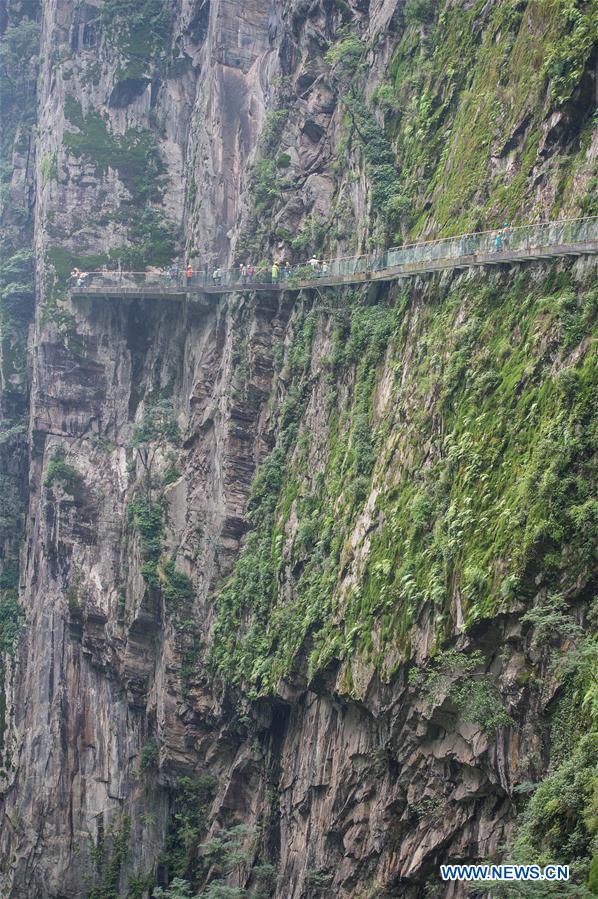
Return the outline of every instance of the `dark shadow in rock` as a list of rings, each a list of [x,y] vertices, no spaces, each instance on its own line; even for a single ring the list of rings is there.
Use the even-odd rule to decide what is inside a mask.
[[[110,95],[108,102],[108,106],[112,108],[123,108],[129,105],[142,95],[150,83],[150,79],[146,78],[128,78],[118,82],[114,87]]]

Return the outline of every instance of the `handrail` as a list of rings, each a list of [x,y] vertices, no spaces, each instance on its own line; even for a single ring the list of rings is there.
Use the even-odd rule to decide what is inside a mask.
[[[417,241],[407,244],[393,246],[387,249],[390,250],[402,249],[444,242],[452,240],[458,240],[464,237],[480,236],[494,234],[498,231],[503,230],[503,226],[496,226],[498,227],[476,232],[467,232],[454,236],[448,236],[421,241]],[[572,222],[591,222],[598,221],[598,216],[586,216],[561,219],[551,220],[525,225],[508,225],[510,232],[526,229],[560,225]]]
[[[369,253],[321,261],[311,261],[292,267],[278,263],[278,273],[270,267],[255,269],[251,276],[239,269],[225,270],[216,267],[211,271],[182,270],[131,272],[119,270],[91,271],[70,287],[85,289],[90,287],[129,290],[144,289],[155,292],[157,286],[168,292],[227,288],[232,289],[266,286],[275,287],[281,282],[289,285],[338,278],[359,280],[388,271],[394,277],[424,269],[427,264],[438,267],[444,263],[462,260],[464,265],[477,264],[476,259],[481,256],[497,261],[503,256],[528,253],[550,247],[550,255],[558,255],[555,248],[574,247],[591,244],[593,253],[598,240],[598,215],[576,218],[569,218],[526,225],[510,226],[407,244]]]

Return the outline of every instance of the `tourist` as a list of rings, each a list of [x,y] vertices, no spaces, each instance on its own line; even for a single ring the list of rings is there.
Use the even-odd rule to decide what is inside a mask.
[[[271,272],[271,276],[272,284],[277,284],[279,279],[279,267],[275,260],[273,261]]]
[[[242,261],[239,266],[239,270],[240,278],[242,284],[245,284],[247,279],[247,266]]]
[[[193,269],[191,264],[189,262],[186,272],[187,286],[191,286],[190,285],[193,275]]]
[[[502,243],[502,235],[500,230],[496,232],[494,241],[495,247],[495,252],[499,252],[501,251]]]
[[[247,271],[248,279],[249,283],[252,283],[254,278],[255,270],[255,269],[252,263],[249,263],[247,267]]]
[[[214,285],[219,286],[221,283],[221,271],[219,267],[217,266],[214,270],[212,276],[213,281]]]

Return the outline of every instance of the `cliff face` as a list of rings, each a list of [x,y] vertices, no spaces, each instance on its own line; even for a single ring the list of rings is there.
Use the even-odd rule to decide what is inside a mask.
[[[14,118],[12,195],[22,198],[3,210],[9,239],[3,284],[1,470],[13,511],[2,520],[3,775],[0,883],[7,897],[141,897],[179,876],[207,894],[290,897],[461,896],[463,888],[437,880],[441,861],[499,859],[573,861],[580,891],[596,885],[589,868],[596,836],[590,806],[596,713],[591,558],[595,520],[591,419],[596,388],[591,339],[595,325],[595,269],[589,259],[415,279],[409,284],[176,301],[69,299],[65,278],[72,266],[134,268],[190,259],[194,266],[339,253],[488,224],[594,211],[596,139],[591,119],[595,86],[594,22],[589,4],[463,3],[281,4],[139,0],[97,3],[43,2],[39,22],[26,3],[8,3],[2,46],[34,60],[19,69],[28,85],[38,64],[36,147]],[[34,266],[37,286],[35,328],[26,358]],[[15,651],[17,581],[25,619]]]

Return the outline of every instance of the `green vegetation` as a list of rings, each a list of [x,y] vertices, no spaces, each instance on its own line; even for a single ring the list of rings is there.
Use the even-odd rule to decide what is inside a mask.
[[[198,845],[197,850],[202,860],[201,869],[202,879],[210,872],[210,882],[196,894],[189,881],[181,877],[176,877],[167,890],[155,889],[153,895],[158,899],[245,899],[267,899],[273,895],[277,879],[276,870],[272,864],[252,864],[256,850],[256,834],[243,824],[220,830],[208,840]],[[250,868],[251,886],[244,887],[245,874]],[[229,880],[237,880],[237,885],[230,885]]]
[[[148,769],[152,769],[157,767],[159,759],[159,751],[158,746],[154,743],[149,743],[142,747],[140,754],[140,770],[145,771]]]
[[[71,580],[66,590],[65,595],[70,615],[75,616],[79,615],[84,607],[85,603],[85,595],[82,596],[80,592],[81,580],[81,575],[76,575]]]
[[[254,167],[252,175],[252,191],[255,213],[259,216],[272,207],[274,202],[280,196],[281,183],[276,170],[276,162],[268,157],[257,162]]]
[[[351,96],[355,95],[355,89],[354,79],[363,72],[364,64],[363,59],[366,47],[357,35],[353,34],[347,29],[342,29],[342,38],[330,48],[325,55],[325,61],[335,69],[338,80],[351,91]]]
[[[260,138],[260,143],[262,151],[265,155],[269,155],[275,150],[279,143],[282,135],[283,130],[288,118],[289,110],[285,108],[269,110],[266,114]]]
[[[71,271],[75,268],[79,268],[82,271],[91,272],[99,270],[108,263],[110,257],[106,254],[81,255],[75,254],[62,247],[56,246],[48,248],[47,253],[47,260],[53,267],[55,272],[61,283],[66,283]]]
[[[376,50],[376,39],[367,42],[348,4],[338,0],[343,20],[325,54],[343,112],[343,135],[337,150],[335,199],[324,227],[324,243],[312,252],[334,253],[334,241],[342,241],[343,254],[352,246],[375,249],[433,233],[448,234],[492,228],[505,221],[515,224],[548,214],[539,196],[539,171],[547,184],[542,194],[555,197],[550,216],[556,217],[577,207],[581,213],[590,214],[596,202],[596,167],[589,151],[595,126],[591,99],[592,53],[598,38],[598,20],[591,0],[547,0],[543,3],[524,3],[514,0],[491,4],[476,0],[465,8],[442,0],[406,0],[391,61],[380,83],[374,86],[367,56]],[[274,88],[273,109],[268,112],[252,181],[253,207],[236,250],[238,259],[269,257],[282,240],[291,258],[299,259],[309,227],[301,222],[299,234],[293,235],[280,213],[302,184],[286,150],[285,128],[294,104],[291,84]],[[345,202],[352,194],[351,183],[364,175],[369,187],[369,210],[361,222],[346,225]],[[560,109],[563,115],[559,127],[548,124]]]
[[[391,305],[368,305],[358,294],[335,314],[332,354],[318,377],[352,386],[345,405],[331,392],[325,468],[308,477],[310,435],[299,422],[313,376],[310,366],[311,335],[319,320],[331,314],[314,309],[298,321],[287,364],[292,384],[280,413],[277,445],[256,476],[249,507],[250,531],[234,573],[219,596],[213,662],[227,678],[258,694],[271,692],[307,646],[311,674],[335,659],[348,660],[357,654],[389,676],[388,656],[409,657],[412,624],[425,602],[433,605],[438,648],[446,635],[455,590],[459,592],[465,628],[535,594],[538,571],[571,602],[587,581],[596,533],[596,512],[592,497],[592,411],[596,397],[596,374],[585,336],[595,328],[596,289],[576,284],[565,274],[537,285],[522,274],[514,284],[498,279],[451,289],[419,306],[416,318],[408,312],[409,294],[399,294]],[[360,563],[358,581],[347,594],[340,594],[341,574],[354,564],[350,539],[355,523],[374,489],[368,554]],[[501,722],[491,720],[494,697],[481,686],[475,718],[489,729]],[[382,362],[392,385],[383,414],[375,409]],[[292,601],[279,597],[277,585],[288,576],[288,565],[295,571]],[[285,530],[291,511],[298,521],[291,544]],[[347,690],[352,690],[350,666],[346,666]]]
[[[126,58],[125,69],[119,72],[120,79],[135,78],[151,73],[152,68],[159,68],[165,63],[167,46],[171,29],[171,13],[161,0],[105,0],[101,12],[102,23],[106,32]]]
[[[45,488],[51,487],[55,483],[59,483],[66,491],[71,492],[81,483],[81,476],[75,467],[66,462],[65,453],[63,446],[58,446],[53,451],[48,464],[44,481]]]
[[[558,6],[565,23],[565,32],[557,43],[549,48],[545,60],[545,72],[550,80],[550,95],[560,106],[570,99],[582,77],[593,49],[598,42],[598,17],[590,0],[560,0]]]
[[[523,813],[517,837],[508,851],[510,861],[523,863],[545,865],[549,863],[568,864],[571,869],[571,882],[544,885],[542,896],[552,897],[592,899],[596,894],[595,858],[598,851],[598,806],[596,801],[598,732],[582,735],[565,759],[558,764],[536,788]],[[539,894],[532,884],[517,883],[507,886],[503,884],[496,894],[511,899],[533,899]]]
[[[489,675],[483,670],[485,662],[482,651],[474,651],[468,656],[454,649],[439,652],[425,670],[415,668],[410,671],[409,682],[415,689],[418,694],[426,697],[429,712],[448,699],[454,706],[461,720],[480,724],[484,731],[491,733],[500,727],[509,727],[514,725],[514,721],[503,708],[500,696]]]
[[[33,315],[35,294],[32,253],[26,248],[13,252],[3,242],[2,247],[2,262],[0,262],[0,363],[4,402],[9,414],[14,414],[19,410],[27,394],[29,383],[26,345],[28,327]]]
[[[394,55],[389,74],[395,89],[395,98],[387,97],[385,128],[392,140],[403,184],[402,194],[410,203],[416,236],[433,215],[446,234],[492,226],[495,221],[529,219],[533,166],[540,164],[539,149],[543,122],[551,109],[570,99],[578,89],[596,39],[597,22],[590,1],[564,0],[523,4],[510,0],[487,8],[480,0],[464,10],[447,3],[439,4],[439,14],[435,18],[433,5],[423,0],[410,0],[405,7],[406,29]],[[578,116],[579,145],[568,136],[568,147],[558,165],[568,158],[573,167],[584,163],[583,133],[591,131],[590,103],[587,116]],[[491,158],[506,158],[513,134],[519,146],[515,176],[507,179],[502,168],[494,169]],[[567,202],[573,184],[563,181],[559,203]],[[551,177],[558,178],[559,168],[555,168]]]
[[[142,566],[141,572],[147,584],[154,589],[160,589],[169,610],[173,613],[178,624],[188,620],[190,608],[194,597],[194,588],[188,576],[176,568],[175,557],[165,558],[162,544],[165,528],[165,509],[164,486],[171,481],[167,475],[173,471],[171,446],[177,446],[180,441],[180,432],[171,400],[164,397],[160,397],[148,403],[134,429],[131,445],[141,466],[142,476],[135,494],[129,506],[129,527],[139,535]],[[172,462],[161,477],[156,474],[157,462],[165,457]]]
[[[113,249],[110,253],[110,260],[117,262],[126,270],[133,271],[142,271],[149,265],[165,267],[171,263],[177,252],[177,239],[173,226],[164,219],[163,213],[154,208],[148,207],[132,216],[127,212],[115,213],[113,217],[115,221],[124,221],[128,226],[128,235],[131,242],[130,246]]]
[[[406,25],[425,25],[430,23],[434,19],[436,4],[433,0],[407,0],[403,13]]]
[[[6,18],[0,40],[0,183],[9,181],[12,174],[12,150],[18,148],[26,150],[36,116],[36,89],[40,27],[36,19],[40,8],[35,4],[11,4],[5,12]],[[27,215],[26,210],[22,210],[23,215]]]
[[[180,611],[184,610],[188,610],[195,595],[193,585],[189,577],[175,567],[175,559],[171,558],[163,564],[161,572],[162,591],[166,601],[171,607]]]
[[[165,170],[160,155],[156,138],[153,132],[138,128],[130,128],[121,136],[110,134],[106,118],[94,111],[84,115],[79,101],[70,95],[65,98],[64,111],[65,117],[70,124],[76,127],[77,131],[65,132],[64,144],[74,155],[87,157],[101,172],[111,168],[118,171],[119,176],[130,192],[133,201],[139,205],[161,199],[163,188],[163,174]]]
[[[24,616],[23,610],[18,599],[18,584],[19,572],[18,559],[5,561],[0,577],[0,761],[4,766],[6,762],[4,751],[4,736],[6,728],[6,706],[5,693],[6,661],[14,652],[22,625]]]
[[[154,468],[158,456],[165,453],[166,447],[180,444],[180,431],[177,423],[173,405],[170,399],[162,397],[148,403],[134,429],[131,444],[142,467],[144,488],[147,495],[151,497],[155,479]]]
[[[0,654],[12,654],[22,625],[23,611],[18,601],[18,565],[17,560],[8,563],[0,576]]]
[[[300,260],[307,260],[314,254],[321,255],[324,247],[324,242],[328,228],[328,224],[325,218],[318,215],[310,214],[304,218],[301,228],[298,233],[294,237],[290,239],[290,244],[296,258]]]
[[[133,875],[128,877],[127,892],[126,899],[145,899],[147,892],[151,889],[154,882],[154,877],[150,874],[145,875]]]
[[[245,224],[237,246],[237,260],[259,256],[268,242],[273,229],[272,212],[276,201],[280,199],[283,187],[291,182],[280,176],[290,166],[290,156],[286,153],[277,153],[284,128],[289,115],[289,109],[282,107],[277,109],[270,109],[266,114],[260,137],[260,158],[252,167],[250,184],[253,204],[252,212]],[[280,78],[276,86],[280,101],[287,96],[288,85]]]
[[[58,176],[57,169],[57,154],[54,153],[43,156],[40,163],[40,173],[42,186],[44,186],[51,180],[57,180]]]
[[[90,856],[93,867],[93,873],[86,878],[86,899],[120,899],[119,883],[122,867],[127,857],[131,828],[131,822],[129,817],[125,816],[120,826],[112,824],[105,831],[102,815],[97,820],[97,836],[95,840],[89,835],[88,843]]]
[[[205,831],[208,813],[215,795],[217,781],[210,775],[204,774],[197,777],[181,777],[172,795],[170,820],[164,850],[159,860],[168,872],[169,878],[188,878],[196,880],[201,870],[201,863],[197,855],[196,849]]]
[[[74,253],[60,246],[53,246],[48,249],[46,255],[48,263],[53,267],[56,278],[54,286],[50,290],[50,304],[61,298],[70,273],[75,268],[88,272],[98,271],[105,267],[109,268],[118,265],[128,271],[143,271],[147,265],[167,266],[175,256],[177,246],[175,233],[171,225],[165,222],[159,212],[155,209],[148,207],[131,218],[130,212],[122,210],[110,217],[116,222],[129,223],[129,236],[132,242],[130,246],[115,247],[107,253],[82,255]],[[56,322],[57,311],[55,307],[49,315]]]
[[[371,187],[370,204],[372,213],[379,220],[381,227],[378,242],[385,244],[391,239],[401,239],[399,230],[402,219],[408,217],[410,205],[404,194],[402,180],[396,167],[395,156],[391,142],[384,129],[380,127],[370,109],[363,99],[359,76],[363,70],[366,47],[354,34],[343,38],[328,51],[325,58],[332,67],[332,72],[343,92],[343,104],[345,111],[345,139],[348,151],[355,146],[363,156]],[[379,102],[380,95],[378,91],[374,99]]]
[[[521,619],[533,628],[533,648],[536,653],[542,652],[548,671],[557,678],[560,688],[549,714],[551,758],[547,776],[540,784],[522,783],[516,792],[532,795],[522,806],[517,835],[507,850],[508,857],[514,861],[544,865],[553,861],[571,866],[571,881],[566,884],[552,884],[545,892],[547,897],[590,897],[596,894],[596,861],[598,850],[598,755],[598,641],[596,634],[598,607],[595,598],[587,610],[587,630],[581,627],[562,594],[547,593]],[[533,899],[534,893],[528,884],[516,884],[501,888],[497,895],[515,899]]]
[[[160,587],[160,580],[158,574],[158,565],[162,550],[162,537],[164,529],[162,504],[158,501],[151,500],[147,494],[138,492],[129,506],[129,524],[139,536],[142,565],[141,570],[143,577],[150,586],[156,588]]]

